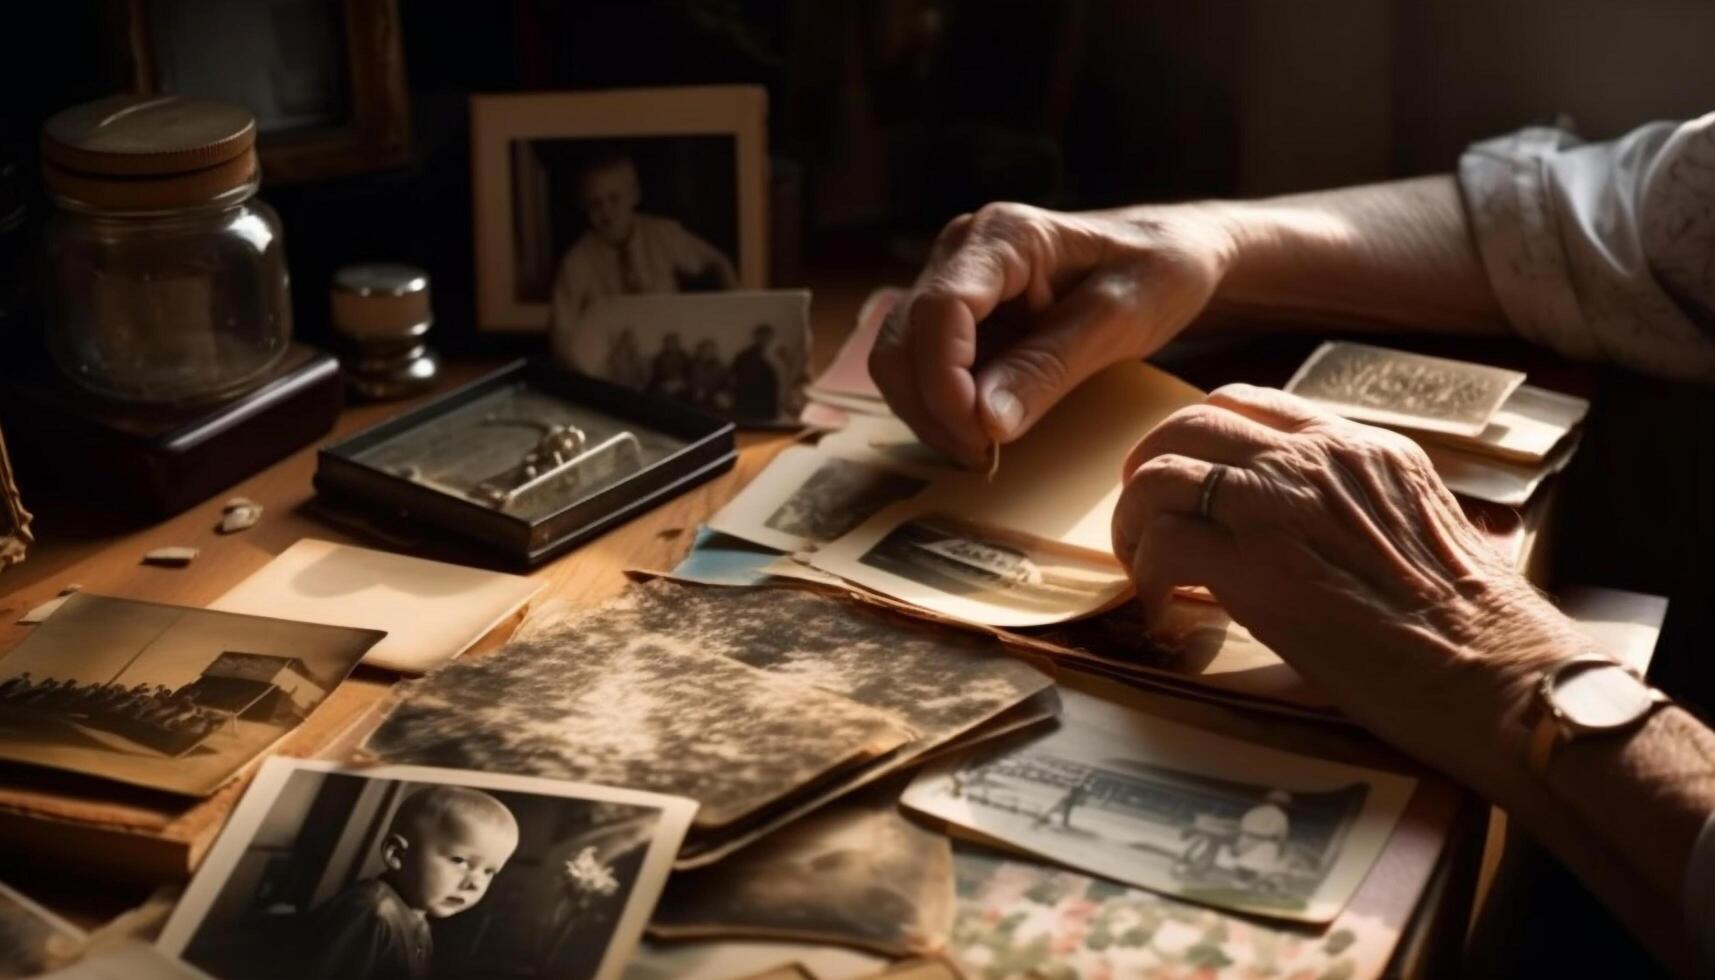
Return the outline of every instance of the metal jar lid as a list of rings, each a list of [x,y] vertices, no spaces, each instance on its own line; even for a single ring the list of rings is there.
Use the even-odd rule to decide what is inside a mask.
[[[432,321],[428,274],[420,268],[404,264],[379,263],[344,266],[335,274],[330,295],[332,321],[336,330],[355,339],[408,338],[424,334]]]
[[[69,108],[50,118],[43,126],[42,147],[45,181],[56,196],[89,206],[122,210],[162,209],[208,203],[238,191],[252,189],[258,178],[255,117],[248,109],[234,104],[172,95],[118,95]]]

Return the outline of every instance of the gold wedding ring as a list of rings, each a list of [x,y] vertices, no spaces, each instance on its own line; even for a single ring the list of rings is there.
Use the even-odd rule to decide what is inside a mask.
[[[1201,484],[1198,506],[1198,516],[1205,520],[1212,520],[1211,509],[1215,494],[1229,467],[1218,463],[1212,465]]]

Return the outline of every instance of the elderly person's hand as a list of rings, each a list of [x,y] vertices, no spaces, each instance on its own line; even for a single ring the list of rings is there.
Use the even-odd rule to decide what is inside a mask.
[[[1206,585],[1229,613],[1358,721],[1407,751],[1503,800],[1523,757],[1529,685],[1545,666],[1580,650],[1582,642],[1569,621],[1535,592],[1469,522],[1418,446],[1400,434],[1344,420],[1277,390],[1232,385],[1169,417],[1134,448],[1113,523],[1116,554],[1129,569],[1146,606],[1161,602],[1173,586]]]
[[[1192,206],[1130,209],[1124,212],[1067,214],[1015,204],[995,204],[951,221],[938,240],[931,259],[881,332],[870,359],[871,373],[895,412],[926,442],[964,465],[980,465],[991,441],[1008,442],[1029,429],[1062,395],[1105,366],[1152,353],[1189,323],[1204,307],[1228,265],[1233,245],[1215,211]],[[1011,312],[1016,331],[999,325]]]

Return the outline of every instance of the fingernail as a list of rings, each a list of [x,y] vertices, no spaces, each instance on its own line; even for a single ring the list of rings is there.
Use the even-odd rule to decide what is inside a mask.
[[[1018,397],[1007,388],[995,388],[990,390],[986,399],[990,413],[999,425],[1003,435],[1011,435],[1023,420],[1024,406]]]

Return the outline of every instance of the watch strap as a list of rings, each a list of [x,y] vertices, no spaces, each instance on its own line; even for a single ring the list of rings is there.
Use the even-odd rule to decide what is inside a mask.
[[[1529,737],[1526,750],[1526,758],[1531,771],[1540,776],[1546,774],[1548,764],[1557,745],[1565,738],[1565,734],[1551,712],[1546,710],[1538,710]]]

